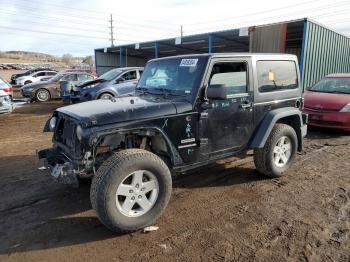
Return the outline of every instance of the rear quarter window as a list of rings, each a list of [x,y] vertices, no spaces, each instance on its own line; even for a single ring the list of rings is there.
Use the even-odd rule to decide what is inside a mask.
[[[285,90],[294,89],[298,88],[298,81],[296,63],[293,61],[257,61],[257,69],[258,89],[260,93],[279,91]]]

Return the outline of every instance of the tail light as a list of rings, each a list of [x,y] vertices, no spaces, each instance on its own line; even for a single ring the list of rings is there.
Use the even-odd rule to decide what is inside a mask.
[[[3,88],[5,89],[0,89],[7,93],[12,93],[13,89],[11,88]]]

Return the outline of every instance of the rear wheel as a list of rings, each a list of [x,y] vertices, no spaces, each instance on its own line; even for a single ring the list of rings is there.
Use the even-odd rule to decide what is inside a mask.
[[[45,89],[39,89],[36,93],[36,99],[41,102],[45,102],[50,100],[51,97],[49,91]]]
[[[261,173],[270,177],[280,177],[284,175],[294,161],[297,149],[298,142],[296,133],[294,129],[290,126],[285,124],[276,124],[266,142],[264,147],[262,148],[255,149],[254,154],[254,160],[257,170]]]
[[[108,100],[114,97],[115,96],[109,93],[104,93],[100,95],[99,98],[100,99]]]
[[[153,224],[164,210],[170,198],[172,187],[172,183],[170,171],[164,161],[154,154],[145,150],[135,149],[129,149],[117,153],[113,155],[104,162],[93,178],[90,193],[91,203],[102,223],[112,231],[125,233],[137,230]]]

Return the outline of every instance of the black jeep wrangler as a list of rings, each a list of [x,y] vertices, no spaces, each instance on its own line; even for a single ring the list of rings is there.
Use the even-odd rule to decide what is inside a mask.
[[[233,155],[241,155],[248,150],[254,149],[254,159],[257,170],[268,177],[279,177],[285,174],[295,158],[296,152],[302,150],[303,138],[306,134],[306,117],[301,111],[303,105],[302,90],[300,85],[297,58],[293,55],[257,54],[231,53],[233,54],[207,54],[170,57],[151,60],[147,64],[133,96],[94,101],[63,107],[56,110],[45,125],[44,132],[53,132],[53,148],[38,151],[38,157],[45,160],[52,176],[61,182],[77,186],[81,179],[93,176],[90,195],[92,205],[103,224],[113,231],[122,232],[134,231],[154,223],[168,203],[172,189],[172,173],[181,173]]]

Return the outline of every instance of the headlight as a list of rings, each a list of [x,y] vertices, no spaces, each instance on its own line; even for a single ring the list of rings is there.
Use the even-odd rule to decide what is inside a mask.
[[[79,124],[76,129],[76,134],[79,141],[81,141],[83,132],[82,128]]]
[[[340,112],[350,112],[350,103],[349,103],[341,109]]]
[[[92,84],[87,86],[86,86],[82,88],[83,90],[93,88],[98,84]]]
[[[55,129],[57,120],[57,118],[56,117],[52,117],[50,120],[49,124],[49,128],[52,133]]]

